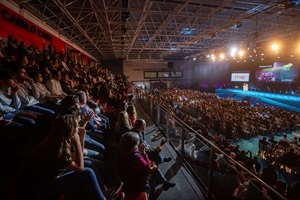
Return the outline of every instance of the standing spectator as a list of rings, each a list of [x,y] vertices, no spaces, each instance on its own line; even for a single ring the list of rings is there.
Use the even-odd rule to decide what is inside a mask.
[[[122,135],[126,132],[132,129],[132,127],[128,114],[126,110],[127,110],[128,105],[126,101],[122,101],[120,107],[120,109],[118,115],[117,121],[115,127],[115,137],[117,142],[118,142]]]
[[[132,127],[133,126],[135,125],[135,122],[137,118],[137,113],[134,105],[128,105],[127,110],[126,110],[128,114]]]
[[[280,145],[284,147],[285,148],[286,148],[290,147],[290,143],[288,139],[287,140],[287,135],[284,134],[282,139],[278,142],[278,145]]]

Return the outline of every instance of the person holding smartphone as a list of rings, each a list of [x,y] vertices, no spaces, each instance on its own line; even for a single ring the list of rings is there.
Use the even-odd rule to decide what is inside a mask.
[[[9,125],[12,121],[12,120],[11,116],[7,116],[7,114],[1,114],[0,117],[0,126],[5,126]]]

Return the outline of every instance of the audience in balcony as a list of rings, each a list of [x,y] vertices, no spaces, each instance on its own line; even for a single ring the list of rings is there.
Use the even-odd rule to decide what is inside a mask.
[[[79,98],[80,108],[83,115],[92,115],[92,117],[89,121],[86,127],[86,129],[94,132],[98,132],[100,134],[104,135],[108,134],[108,127],[109,127],[108,123],[109,123],[106,119],[102,118],[98,115],[95,112],[87,103],[87,96],[85,92],[83,91],[79,91],[77,94]]]
[[[124,101],[120,104],[119,108],[118,115],[114,131],[115,135],[115,137],[116,141],[120,141],[119,140],[124,133],[131,130],[132,128],[131,122],[130,121],[129,116],[126,110],[127,110],[128,104],[126,101]]]
[[[78,127],[79,124],[74,115],[66,115],[56,119],[46,139],[34,147],[26,159],[23,167],[17,181],[17,190],[20,199],[42,199],[47,198],[51,199],[56,198],[63,194],[70,194],[71,198],[90,199],[104,199],[104,196],[94,172],[91,168],[84,167],[83,152],[83,147],[84,129]],[[72,156],[72,145],[74,149],[75,157]]]
[[[147,200],[148,198],[147,192],[150,188],[149,183],[149,173],[156,168],[154,164],[151,163],[146,152],[145,146],[140,142],[140,138],[138,133],[132,132],[126,132],[121,136],[120,141],[120,145],[121,149],[119,161],[119,167],[118,169],[121,179],[124,183],[123,190],[125,194],[125,200],[132,200],[136,199]]]
[[[59,70],[55,69],[53,69],[51,74],[51,78],[46,81],[45,84],[46,88],[49,90],[51,94],[60,96],[60,98],[63,98],[68,95],[63,91],[60,81],[61,81],[61,72]]]
[[[137,119],[137,113],[134,105],[130,104],[130,106],[129,104],[126,110],[128,114],[129,118],[130,121],[132,126],[134,127],[136,119]]]
[[[5,45],[2,39],[0,39],[0,60],[5,60],[7,57],[6,48],[5,50]]]

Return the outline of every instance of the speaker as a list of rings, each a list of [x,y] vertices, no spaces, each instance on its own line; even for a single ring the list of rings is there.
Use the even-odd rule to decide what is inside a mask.
[[[173,62],[168,62],[168,68],[171,69],[173,68]]]

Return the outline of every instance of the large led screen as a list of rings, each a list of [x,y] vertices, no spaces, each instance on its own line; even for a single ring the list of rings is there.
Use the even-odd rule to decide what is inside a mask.
[[[262,68],[256,71],[255,74],[255,80],[258,82],[287,82],[291,83],[295,82],[298,76],[298,69],[293,63],[289,62],[274,62],[273,67]]]

